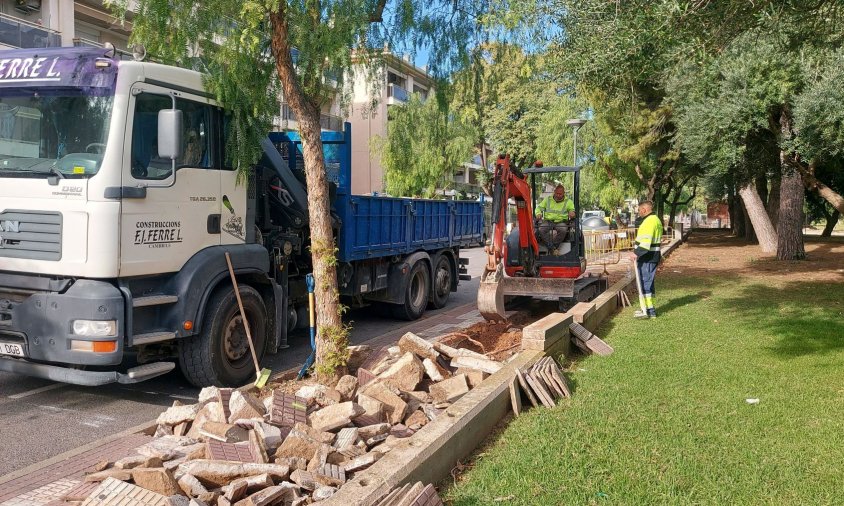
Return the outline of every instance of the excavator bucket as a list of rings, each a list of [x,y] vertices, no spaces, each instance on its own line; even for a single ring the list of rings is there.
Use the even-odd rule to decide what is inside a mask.
[[[481,276],[477,302],[480,314],[488,321],[505,321],[506,317],[504,299],[504,286],[502,282],[504,278],[500,263],[498,267],[495,271],[486,270]]]
[[[506,321],[505,296],[526,296],[545,299],[570,298],[575,296],[575,280],[567,278],[508,277],[504,277],[502,265],[500,263],[496,271],[485,271],[481,277],[478,298],[478,308],[481,315],[488,321]]]

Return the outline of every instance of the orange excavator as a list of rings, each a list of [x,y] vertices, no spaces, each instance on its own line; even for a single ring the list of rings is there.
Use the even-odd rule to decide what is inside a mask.
[[[584,276],[586,269],[585,246],[579,216],[580,167],[544,166],[539,162],[522,171],[512,166],[509,155],[499,155],[495,164],[493,183],[492,210],[493,232],[491,245],[487,247],[488,261],[481,278],[478,299],[478,310],[484,318],[491,321],[506,321],[505,297],[524,296],[547,300],[558,300],[561,309],[567,309],[578,302],[591,300],[607,289],[607,278],[595,276]],[[538,240],[535,216],[537,178],[543,174],[572,173],[574,181],[573,196],[576,217],[568,222],[568,230],[559,245],[549,246]],[[511,198],[515,205],[518,218],[509,234],[505,231]]]

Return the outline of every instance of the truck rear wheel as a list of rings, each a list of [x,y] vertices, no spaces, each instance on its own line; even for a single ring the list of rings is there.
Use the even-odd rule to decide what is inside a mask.
[[[208,303],[202,322],[202,334],[179,341],[179,354],[181,370],[190,383],[196,386],[240,387],[255,379],[255,370],[245,330],[233,288],[229,286],[216,292]],[[263,358],[265,347],[267,312],[263,300],[258,292],[250,286],[240,285],[239,289],[259,362]]]
[[[393,305],[391,309],[394,317],[411,321],[420,318],[427,306],[431,283],[429,271],[425,262],[417,261],[410,270],[407,286],[404,296],[404,303]]]
[[[451,292],[453,275],[450,261],[446,256],[442,255],[437,259],[433,273],[435,273],[431,284],[430,301],[430,308],[439,309],[445,307],[448,301]]]

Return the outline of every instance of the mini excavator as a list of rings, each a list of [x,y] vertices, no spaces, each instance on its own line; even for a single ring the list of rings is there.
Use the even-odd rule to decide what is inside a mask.
[[[484,318],[491,321],[506,321],[505,296],[523,296],[546,300],[557,300],[564,311],[578,302],[591,300],[607,289],[607,278],[595,276],[584,276],[586,265],[584,238],[579,220],[580,210],[579,197],[580,167],[544,166],[539,162],[522,171],[512,166],[509,155],[499,155],[495,164],[493,183],[492,210],[493,232],[491,245],[486,248],[488,260],[481,278],[478,296],[478,310]],[[551,250],[537,239],[537,222],[534,217],[537,191],[537,175],[572,173],[574,178],[573,198],[575,207],[575,218],[570,220],[568,232],[559,246]],[[506,231],[510,199],[514,200],[518,218],[509,235]]]

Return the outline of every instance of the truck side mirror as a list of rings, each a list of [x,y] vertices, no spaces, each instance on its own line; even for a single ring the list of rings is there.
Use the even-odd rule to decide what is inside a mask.
[[[182,157],[183,151],[183,141],[182,137],[183,131],[183,114],[181,110],[175,109],[164,109],[159,111],[158,116],[158,129],[157,133],[158,139],[158,154],[160,158],[176,160]]]

